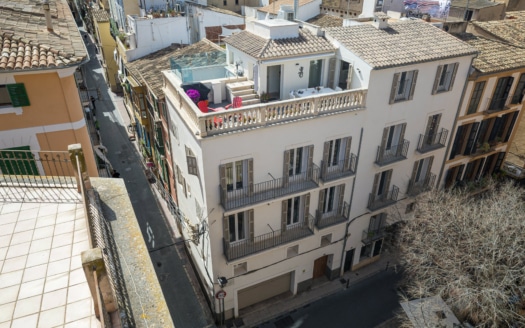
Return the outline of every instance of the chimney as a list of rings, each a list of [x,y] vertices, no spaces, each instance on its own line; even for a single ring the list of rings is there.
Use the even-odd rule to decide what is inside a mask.
[[[49,32],[53,32],[53,26],[52,26],[50,10],[49,0],[43,0],[43,6],[47,29]]]
[[[388,26],[388,22],[389,16],[386,14],[382,12],[377,12],[373,14],[375,15],[374,16],[372,25],[378,29],[386,29]]]

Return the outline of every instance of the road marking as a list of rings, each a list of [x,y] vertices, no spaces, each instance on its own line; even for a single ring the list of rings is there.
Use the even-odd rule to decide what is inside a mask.
[[[146,231],[148,238],[148,243],[151,243],[151,247],[154,248],[155,246],[155,240],[153,232],[151,226],[150,227],[149,222],[147,222],[146,225],[147,226]]]

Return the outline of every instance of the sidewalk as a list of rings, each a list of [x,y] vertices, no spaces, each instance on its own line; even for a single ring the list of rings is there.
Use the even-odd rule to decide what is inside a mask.
[[[311,289],[300,294],[287,296],[281,298],[277,297],[256,305],[246,313],[242,313],[240,320],[233,320],[232,325],[225,325],[228,327],[256,327],[260,325],[268,328],[276,326],[268,322],[268,321],[286,314],[294,310],[333,294],[340,292],[353,285],[386,269],[388,265],[389,270],[396,270],[397,259],[392,253],[383,253],[380,259],[374,263],[353,272],[346,272],[342,277],[329,281],[320,279],[320,281],[314,283]]]

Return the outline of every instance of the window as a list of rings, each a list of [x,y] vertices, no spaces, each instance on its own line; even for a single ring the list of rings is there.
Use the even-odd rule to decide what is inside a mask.
[[[513,77],[503,77],[498,80],[495,90],[491,99],[490,104],[488,110],[501,110],[505,107],[510,90],[514,79]]]
[[[473,14],[473,10],[467,10],[465,11],[464,20],[466,21],[470,21],[472,18]]]
[[[476,113],[482,96],[486,81],[480,81],[482,82],[477,82],[474,87],[467,110],[467,114],[471,114]]]
[[[323,247],[331,244],[332,240],[332,234],[326,234],[328,235],[323,235],[321,238],[321,247]]]
[[[235,242],[243,240],[246,238],[246,228],[247,226],[246,221],[246,217],[245,212],[238,212],[240,213],[233,214],[228,216],[229,234],[229,242]]]
[[[380,163],[386,162],[390,162],[402,159],[406,154],[408,146],[405,148],[405,143],[404,136],[406,128],[406,123],[402,123],[384,128],[381,144],[380,151],[378,155],[377,162]]]
[[[438,137],[438,128],[440,123],[441,115],[442,114],[437,114],[429,117],[428,120],[426,129],[425,134],[424,144],[428,146],[431,146],[440,141],[435,139],[439,138]]]
[[[247,159],[231,162],[226,164],[220,165],[219,169],[220,173],[221,189],[225,191],[231,192],[237,190],[252,189],[247,187],[253,186],[253,159]]]
[[[226,6],[227,6],[227,0],[223,0],[223,5]]]
[[[287,199],[282,201],[282,206],[281,227],[282,231],[286,231],[286,230],[299,225],[308,221],[309,211],[310,193],[303,195]]]
[[[243,262],[234,265],[234,275],[236,276],[247,272],[247,262]]]
[[[321,60],[312,60],[314,61],[310,61],[309,72],[309,79],[308,88],[312,88],[316,87],[321,86],[322,66],[323,61]]]
[[[19,83],[13,84],[0,85],[0,106],[8,106],[17,107],[30,106],[30,104],[25,87],[23,83]]]
[[[313,144],[312,146],[308,146],[296,148],[285,151],[284,172],[285,179],[302,175],[307,172],[311,165],[313,158]]]
[[[235,5],[239,5],[239,0],[235,0]]]
[[[331,217],[339,213],[343,205],[343,202],[345,186],[346,185],[342,184],[341,185],[329,187],[321,190],[319,194],[319,202],[318,209],[323,218]]]
[[[393,81],[389,103],[392,104],[396,102],[404,101],[412,99],[416,83],[418,72],[418,70],[413,70],[394,74]]]
[[[188,173],[194,175],[198,176],[198,167],[197,160],[194,154],[190,148],[186,147],[186,156],[188,169]]]
[[[374,193],[376,199],[384,197],[388,194],[391,179],[393,170],[391,168],[390,170],[384,171],[376,174],[374,178],[373,191],[373,195]]]
[[[449,91],[452,89],[454,82],[458,66],[458,63],[439,65],[437,71],[432,92],[432,94]]]
[[[287,17],[285,18],[289,21],[293,21],[294,19],[294,14],[292,13],[287,13],[286,15]]]
[[[525,95],[525,73],[521,74],[521,75],[519,80],[511,103],[514,104],[521,104],[522,100]]]

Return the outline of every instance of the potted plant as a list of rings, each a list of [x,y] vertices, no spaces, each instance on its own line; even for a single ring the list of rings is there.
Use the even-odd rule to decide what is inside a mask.
[[[267,103],[269,100],[269,94],[265,92],[262,92],[260,96],[260,101],[263,103]]]

